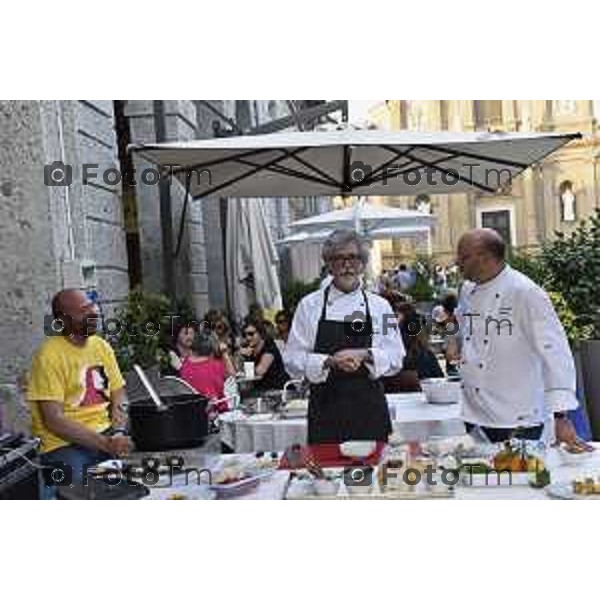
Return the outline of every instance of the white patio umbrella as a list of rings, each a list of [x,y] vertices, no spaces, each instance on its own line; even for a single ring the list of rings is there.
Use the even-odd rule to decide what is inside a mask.
[[[425,132],[363,130],[316,132],[290,132],[155,144],[133,145],[132,149],[151,163],[167,167],[187,185],[193,197],[270,197],[350,195],[375,196],[398,196],[441,193],[448,194],[475,189],[492,194],[525,169],[580,135],[556,133]]]
[[[531,165],[582,134],[542,133],[433,132],[359,130],[347,129],[340,131],[316,132],[287,132],[253,136],[244,136],[155,144],[133,145],[129,148],[151,163],[158,165],[181,180],[192,197],[268,198],[273,197],[354,195],[367,196],[399,196],[442,193],[447,194],[476,190],[494,193]]]
[[[247,315],[250,304],[256,302],[269,311],[282,309],[282,298],[277,270],[278,256],[268,229],[261,201],[253,198],[229,199],[227,215],[226,246],[226,269],[228,289],[231,307],[238,316]]]
[[[368,231],[365,235],[368,239],[380,239],[409,238],[427,236],[431,230],[429,225],[415,225],[413,226],[396,226],[376,228]],[[335,230],[331,229],[322,229],[324,230],[305,231],[295,232],[277,241],[275,244],[285,246],[292,246],[304,244],[320,244]]]
[[[366,235],[375,230],[385,228],[398,228],[399,233],[403,229],[407,231],[411,228],[418,227],[431,227],[435,222],[436,218],[432,215],[426,214],[420,211],[372,204],[361,199],[354,206],[327,212],[293,222],[290,226],[294,233],[317,231],[327,228],[331,230],[335,228],[352,228]]]

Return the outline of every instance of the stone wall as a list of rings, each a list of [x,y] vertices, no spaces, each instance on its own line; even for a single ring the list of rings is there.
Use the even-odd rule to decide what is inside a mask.
[[[172,267],[175,271],[177,297],[188,297],[198,314],[203,314],[208,308],[208,285],[202,207],[200,203],[192,203],[187,213],[181,252],[177,259],[172,261]],[[143,170],[153,166],[134,155],[137,185],[136,194],[137,200],[144,288],[156,292],[165,292],[164,284],[159,185],[144,185],[139,178]],[[195,139],[197,131],[197,121],[195,105],[189,101],[164,101],[165,125],[167,141]],[[153,101],[127,101],[125,112],[130,124],[132,143],[156,143],[154,106]],[[170,187],[172,210],[173,242],[176,246],[185,192],[182,185],[173,179]]]
[[[44,340],[43,319],[48,315],[51,297],[60,288],[74,286],[97,290],[106,315],[122,302],[128,291],[127,259],[119,187],[103,185],[101,172],[108,167],[118,167],[111,101],[5,101],[0,103],[0,307],[3,316],[0,325],[0,402],[5,421],[17,421],[16,428],[22,430],[27,422],[18,383],[28,369],[33,351]],[[59,160],[70,166],[72,178],[71,186],[45,186],[45,166]],[[98,164],[99,180],[85,187],[82,183],[82,163]]]

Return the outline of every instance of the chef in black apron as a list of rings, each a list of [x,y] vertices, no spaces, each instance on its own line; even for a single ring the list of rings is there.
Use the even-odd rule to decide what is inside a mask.
[[[362,290],[360,278],[368,260],[368,247],[359,235],[352,231],[342,230],[333,233],[323,245],[323,257],[333,277],[332,282],[323,289],[306,296],[297,308],[283,358],[288,372],[295,377],[306,377],[311,384],[308,418],[308,444],[338,443],[350,440],[367,440],[386,441],[391,430],[391,423],[386,399],[380,377],[398,372],[401,367],[404,351],[391,308],[385,299]]]

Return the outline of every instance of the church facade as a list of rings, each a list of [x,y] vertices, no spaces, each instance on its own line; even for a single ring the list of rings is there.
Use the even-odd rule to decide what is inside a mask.
[[[494,195],[485,194],[474,191],[467,194],[459,194],[388,198],[379,200],[392,205],[423,210],[436,215],[437,221],[432,242],[433,259],[440,264],[452,264],[457,241],[464,232],[475,227],[492,227],[499,231],[514,250],[529,252],[535,251],[543,241],[552,237],[555,231],[570,232],[600,205],[600,131],[598,125],[600,101],[578,100],[388,100],[374,106],[369,113],[369,122],[382,129],[431,131],[438,130],[463,131],[550,132],[581,132],[583,136],[528,170]],[[424,251],[424,246],[415,241],[393,240],[378,242],[383,268],[389,268]]]

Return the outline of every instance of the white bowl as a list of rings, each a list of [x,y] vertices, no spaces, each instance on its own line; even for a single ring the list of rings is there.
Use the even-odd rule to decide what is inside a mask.
[[[421,388],[430,404],[454,404],[459,402],[462,398],[462,383],[459,381],[449,381],[441,378],[439,379],[427,379],[420,381]]]
[[[568,452],[564,447],[560,446],[558,449],[558,453],[560,457],[563,464],[568,465],[577,465],[589,458],[596,455],[596,452],[588,452],[576,453]]]
[[[374,452],[377,446],[377,441],[365,441],[357,440],[355,441],[348,441],[340,444],[340,451],[342,455],[351,458],[365,458]]]

